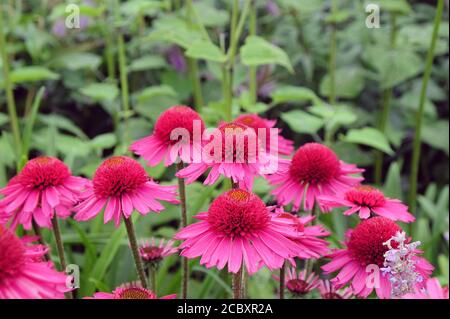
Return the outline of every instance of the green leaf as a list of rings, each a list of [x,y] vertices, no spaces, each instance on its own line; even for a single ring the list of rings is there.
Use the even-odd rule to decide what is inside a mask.
[[[92,148],[99,149],[106,149],[114,147],[116,145],[117,141],[116,135],[112,133],[104,133],[106,134],[102,134],[98,135],[90,141],[90,145]]]
[[[57,68],[63,68],[74,71],[84,69],[96,70],[99,66],[101,62],[101,58],[97,55],[92,53],[86,52],[68,52],[58,56],[50,62],[50,65]]]
[[[449,124],[448,120],[439,120],[439,121],[428,123],[423,126],[422,137],[422,141],[427,144],[437,149],[444,151],[449,156]]]
[[[119,95],[119,91],[116,85],[108,83],[92,83],[80,89],[80,93],[96,101],[112,101]]]
[[[403,198],[402,188],[401,173],[401,168],[398,162],[393,162],[390,166],[387,175],[385,183],[383,187],[383,191],[385,195],[390,197],[402,200]]]
[[[48,80],[56,80],[60,78],[59,74],[53,72],[47,68],[39,66],[27,66],[19,68],[13,70],[10,75],[12,82],[17,84],[19,83],[32,82]]]
[[[222,63],[226,61],[227,59],[226,55],[216,46],[212,42],[204,40],[202,40],[194,43],[189,46],[186,51],[186,55],[192,58],[198,59],[202,59],[210,61]]]
[[[268,64],[277,64],[285,67],[290,73],[294,73],[294,70],[292,66],[288,56],[285,51],[262,38],[257,36],[248,36],[245,43],[241,48],[241,57],[243,65],[252,66],[256,66]]]
[[[377,72],[379,81],[382,89],[385,89],[393,87],[419,74],[423,67],[423,63],[422,58],[412,51],[405,48],[391,49],[387,49],[384,47],[379,45],[369,47],[366,49],[364,57],[367,62],[374,67]]]
[[[394,153],[388,141],[386,136],[380,131],[374,128],[369,127],[365,127],[360,129],[352,129],[348,131],[346,135],[342,137],[342,140],[349,143],[360,144],[372,147],[392,156]]]
[[[155,29],[147,38],[147,40],[152,41],[165,41],[176,44],[186,49],[192,44],[202,39],[202,35],[199,31],[194,29],[183,20],[172,16],[167,16],[157,20],[154,25]]]
[[[413,12],[412,9],[406,0],[394,0],[396,1],[388,0],[372,0],[374,1],[370,1],[370,3],[376,4],[380,7],[380,11],[383,12],[384,10],[387,11],[395,13],[407,15]]]
[[[272,92],[271,96],[272,100],[272,104],[276,105],[277,104],[289,102],[310,102],[314,104],[317,104],[322,102],[320,98],[310,89],[306,87],[286,86],[282,86],[277,88]]]
[[[304,133],[313,134],[317,132],[324,124],[323,120],[315,116],[303,111],[299,110],[291,110],[293,111],[286,112],[281,114],[281,118],[287,123],[292,130],[298,133]]]
[[[357,97],[361,92],[363,90],[365,85],[364,80],[364,74],[362,69],[358,67],[352,66],[347,67],[341,67],[336,70],[335,77],[335,95],[339,97],[351,99]],[[330,92],[330,78],[329,73],[322,78],[320,85],[320,94],[324,96],[329,96]]]
[[[338,10],[340,11],[333,12],[328,15],[325,20],[328,23],[332,23],[337,24],[342,23],[348,20],[351,16],[351,15],[350,11],[346,10]]]
[[[9,118],[7,114],[1,113],[0,114],[0,126],[1,126],[9,122]]]
[[[176,97],[177,94],[173,88],[167,85],[161,85],[157,86],[153,86],[143,89],[145,90],[140,91],[138,95],[137,96],[137,102],[142,103],[158,96],[167,96]]]
[[[215,7],[215,3],[212,1],[197,1],[193,3],[194,10],[199,19],[199,22],[206,27],[218,27],[226,25],[229,19],[229,15],[227,11],[218,9]]]
[[[152,69],[156,69],[165,67],[167,65],[166,62],[163,57],[162,57],[158,55],[146,55],[132,61],[131,65],[127,68],[130,72],[137,71],[142,71]]]

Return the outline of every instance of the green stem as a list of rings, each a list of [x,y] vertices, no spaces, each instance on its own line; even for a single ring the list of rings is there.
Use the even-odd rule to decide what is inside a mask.
[[[185,182],[183,178],[178,178],[179,192],[180,199],[181,205],[181,227],[187,227],[187,212],[186,197]],[[188,286],[189,276],[190,278],[188,259],[182,256],[182,299],[187,299]],[[185,165],[181,162],[177,164],[177,171],[182,170]]]
[[[10,123],[14,141],[15,151],[16,157],[19,164],[20,158],[22,145],[19,124],[13,92],[13,85],[12,81],[10,77],[10,71],[9,60],[7,52],[7,47],[6,38],[4,33],[3,22],[3,13],[4,15],[3,5],[0,5],[0,52],[3,63],[3,74],[4,86],[6,93],[8,113],[10,118]]]
[[[137,272],[143,288],[147,288],[147,282],[145,273],[142,261],[139,253],[137,241],[135,232],[131,216],[129,218],[123,217],[127,232],[129,241]]]
[[[435,50],[443,9],[444,0],[439,0],[437,6],[431,42],[427,54],[425,70],[423,77],[418,110],[416,114],[414,142],[413,143],[413,150],[410,179],[409,204],[410,212],[414,214],[416,211],[417,201],[416,203],[417,191],[417,182],[421,150],[421,143],[422,123],[428,82],[431,74]]]
[[[257,67],[255,66],[250,66],[249,69],[249,89],[250,101],[252,105],[256,103],[257,101]],[[250,13],[249,33],[251,37],[252,36],[256,35],[257,18],[257,14],[256,5],[255,1],[252,1],[252,5]]]
[[[284,299],[285,297],[285,268],[286,266],[284,262],[280,270],[279,283],[279,299]]]
[[[243,297],[243,283],[242,278],[243,270],[242,266],[238,271],[238,272],[232,275],[232,285],[233,295],[233,299],[242,299]]]
[[[128,120],[130,116],[131,111],[129,101],[129,90],[127,73],[126,64],[126,55],[124,42],[123,35],[119,33],[117,41],[118,45],[118,57],[120,78],[122,103],[124,115],[124,126],[125,124],[124,133],[124,144],[128,145],[130,141],[129,138],[129,125]]]
[[[52,219],[52,226],[55,240],[58,254],[60,263],[61,269],[64,273],[66,270],[67,264],[65,256],[64,247],[61,235],[61,233],[58,221],[56,215],[54,215]],[[73,294],[72,292],[68,292],[67,294],[66,292],[66,298],[69,299],[73,299]]]
[[[336,102],[336,91],[335,87],[336,87],[335,81],[336,61],[336,38],[337,28],[335,23],[333,22],[331,25],[330,47],[329,58],[329,68],[330,82],[329,103],[334,106]],[[335,14],[337,10],[337,5],[336,0],[332,0],[332,14]]]
[[[41,230],[39,226],[34,219],[33,217],[32,219],[32,226],[34,234],[38,237],[38,241],[40,245],[47,246],[43,238]],[[51,259],[49,253],[47,252],[44,256],[44,257],[46,261],[50,261]]]
[[[386,131],[389,120],[390,109],[393,91],[393,87],[391,87],[384,90],[382,96],[382,108],[379,121],[378,128],[384,134]],[[374,176],[375,184],[381,185],[382,181],[383,155],[382,151],[375,151],[375,165]],[[396,44],[397,33],[396,14],[391,12],[390,19],[391,26],[390,33],[390,43],[391,49],[394,49]]]
[[[195,108],[199,112],[204,103],[203,98],[202,90],[201,81],[199,74],[198,65],[198,61],[195,59],[186,56],[188,65],[188,70],[191,82],[193,86],[193,93]],[[192,26],[194,25],[195,16],[194,15],[194,11],[192,3],[192,0],[187,0],[187,20],[189,25]]]
[[[234,62],[238,44],[249,10],[251,2],[251,0],[246,0],[241,15],[238,21],[239,1],[235,0],[233,2],[230,26],[230,43],[227,54],[227,62],[224,63],[222,70],[222,83],[224,100],[227,120],[230,121],[232,120],[232,106],[233,84],[233,76]]]
[[[149,275],[150,288],[153,293],[157,294],[156,276],[156,270],[157,270],[155,265],[151,265],[148,267]]]

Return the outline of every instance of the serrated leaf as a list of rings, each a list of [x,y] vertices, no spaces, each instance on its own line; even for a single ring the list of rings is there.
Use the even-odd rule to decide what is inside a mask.
[[[80,89],[80,93],[94,100],[99,101],[112,101],[119,95],[119,91],[116,85],[108,83],[92,83]]]
[[[40,81],[47,80],[57,80],[60,76],[56,73],[47,68],[39,66],[27,66],[19,68],[13,70],[10,75],[12,82],[17,84],[20,83]]]
[[[323,119],[319,118],[308,113],[300,110],[295,110],[287,112],[281,114],[281,118],[287,123],[292,130],[298,133],[304,133],[313,134],[317,132],[324,124]]]
[[[364,80],[364,74],[362,69],[358,67],[351,66],[347,67],[342,67],[337,69],[335,75],[335,95],[339,97],[351,99],[357,97],[364,88],[365,85]],[[329,73],[322,78],[320,85],[320,94],[324,96],[329,96],[330,92],[330,78]]]
[[[106,149],[111,148],[116,145],[117,141],[116,135],[112,133],[106,133],[104,134],[100,134],[95,137],[89,142],[91,147],[93,148],[100,149]]]
[[[64,68],[69,70],[73,70],[87,69],[96,70],[99,66],[101,62],[101,58],[97,55],[92,53],[86,52],[68,52],[58,56],[50,62],[50,65],[56,68]]]
[[[369,146],[392,156],[394,153],[388,141],[386,136],[380,131],[374,128],[369,127],[365,127],[360,129],[352,129],[348,131],[346,135],[342,137],[342,140],[349,143],[359,144]]]
[[[306,87],[286,86],[282,86],[277,88],[272,92],[271,96],[273,104],[277,104],[289,102],[310,102],[314,104],[321,103],[320,98],[310,89]]]
[[[226,55],[216,46],[212,42],[204,40],[202,40],[194,43],[189,46],[186,51],[186,55],[192,58],[199,59],[222,63],[226,61],[227,59]]]
[[[379,81],[382,89],[385,89],[393,87],[419,74],[423,67],[423,59],[414,52],[407,49],[408,48],[387,49],[384,47],[379,45],[369,47],[365,52],[364,56],[366,61],[376,69]]]
[[[249,36],[246,40],[245,44],[241,48],[241,57],[243,65],[252,66],[256,66],[268,64],[277,64],[285,67],[289,72],[294,73],[294,71],[288,56],[285,51],[262,38],[257,36]]]
[[[424,124],[422,132],[422,141],[427,144],[437,149],[444,151],[449,156],[449,124],[448,120],[440,120],[435,122]]]
[[[163,57],[156,55],[146,55],[132,61],[132,62],[128,68],[130,72],[136,71],[140,71],[152,69],[162,68],[166,66],[166,62]]]

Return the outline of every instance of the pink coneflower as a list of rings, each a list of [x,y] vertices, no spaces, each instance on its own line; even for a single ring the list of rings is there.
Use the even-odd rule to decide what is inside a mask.
[[[165,243],[164,239],[159,240],[159,244],[155,238],[151,238],[149,241],[139,246],[139,252],[140,256],[144,263],[153,265],[157,264],[165,258],[177,252],[178,248],[173,246],[174,242],[173,240],[166,241]]]
[[[402,297],[404,299],[449,299],[449,290],[448,286],[442,287],[438,279],[436,278],[429,278],[426,282],[424,287],[421,289],[417,289],[416,292],[407,294]]]
[[[349,287],[345,287],[341,289],[337,289],[329,280],[321,280],[319,285],[318,288],[320,292],[322,299],[351,299],[353,296],[353,292],[351,288]]]
[[[246,126],[238,123],[223,123],[218,127],[221,137],[213,136],[210,142],[212,152],[208,154],[212,159],[198,163],[193,163],[178,172],[176,176],[181,178],[185,178],[187,183],[191,183],[198,179],[204,172],[211,168],[210,172],[204,182],[205,185],[210,185],[216,182],[220,175],[230,178],[241,188],[249,190],[252,188],[254,178],[262,174],[265,169],[271,164],[267,155],[259,151],[260,145],[253,130]],[[255,138],[252,144],[250,135]],[[221,153],[215,154],[216,150]],[[227,139],[232,142],[226,142]]]
[[[320,283],[319,277],[313,273],[307,274],[306,270],[302,270],[298,272],[295,267],[290,267],[286,270],[285,285],[286,289],[290,292],[297,297],[303,296],[307,294],[318,287]],[[277,276],[272,276],[278,281],[281,279]]]
[[[362,221],[348,236],[345,249],[338,249],[329,256],[333,260],[321,268],[328,274],[340,270],[339,274],[331,281],[338,289],[350,282],[354,293],[362,297],[366,297],[375,289],[379,298],[390,298],[393,287],[390,280],[390,276],[384,272],[386,253],[390,251],[387,243],[401,231],[401,228],[391,220],[384,217],[378,216]],[[414,266],[415,270],[420,277],[424,279],[429,277],[434,267],[424,259],[418,256],[413,256]],[[420,288],[420,281],[413,283]]]
[[[161,200],[173,203],[178,203],[176,196],[176,186],[163,186],[158,184],[149,178],[145,170],[138,162],[131,158],[124,156],[114,156],[104,161],[97,169],[94,175],[92,183],[88,184],[86,190],[80,196],[81,201],[75,208],[76,212],[75,219],[79,221],[83,221],[91,219],[101,212],[105,205],[104,216],[104,223],[114,220],[116,228],[120,225],[120,221],[122,216],[127,219],[130,217],[133,210],[137,210],[140,214],[145,215],[150,211],[159,212],[165,207],[157,201]]]
[[[319,196],[319,200],[323,206],[330,208],[337,207],[349,207],[344,213],[344,215],[351,215],[358,212],[361,219],[366,219],[370,217],[372,213],[394,220],[398,220],[404,222],[411,222],[415,220],[414,216],[409,213],[406,205],[402,204],[400,200],[388,198],[379,190],[370,186],[363,185],[365,186],[359,186],[346,190],[343,194],[333,195],[325,195]]]
[[[329,253],[328,242],[320,237],[325,237],[330,235],[330,232],[320,225],[306,226],[315,219],[315,216],[308,215],[300,217],[284,212],[283,208],[276,208],[275,213],[277,222],[284,224],[288,227],[293,226],[297,232],[292,236],[288,236],[293,240],[294,240],[301,249],[296,257],[303,259],[318,258]]]
[[[278,172],[266,177],[272,185],[276,185],[277,188],[272,191],[280,205],[286,205],[293,202],[293,209],[298,210],[302,205],[305,211],[312,210],[316,202],[320,205],[317,198],[320,195],[334,195],[358,184],[364,178],[351,176],[351,174],[360,173],[364,171],[351,164],[347,164],[339,160],[335,153],[326,146],[316,143],[307,143],[298,149],[291,160],[280,159]],[[321,206],[321,210],[326,210],[326,207]]]
[[[131,145],[130,150],[145,159],[150,166],[154,166],[158,164],[165,158],[164,165],[169,166],[176,162],[179,157],[185,163],[191,162],[195,152],[199,154],[199,158],[201,158],[201,135],[205,127],[202,119],[199,114],[189,107],[181,105],[177,105],[169,108],[161,114],[155,124],[153,134],[137,141]],[[172,140],[171,135],[173,131],[182,129],[189,133],[189,141],[181,140]],[[194,142],[194,131],[196,120],[199,125],[199,142]]]
[[[57,272],[48,262],[44,261],[44,256],[48,250],[41,245],[30,245],[31,238],[25,237],[21,239],[17,237],[8,229],[0,225],[0,299],[64,299],[64,292],[71,290],[67,288],[66,283],[70,278],[63,273]]]
[[[265,130],[266,138],[266,152],[270,152],[270,146],[271,144],[269,130],[270,128],[274,128],[276,124],[276,120],[270,120],[259,117],[257,114],[244,114],[236,118],[234,122],[246,125],[254,130],[257,135],[259,129]],[[278,153],[282,155],[290,155],[293,151],[293,141],[284,138],[281,134],[281,129],[278,129],[279,133],[278,138]]]
[[[27,163],[19,174],[12,178],[6,187],[0,190],[0,193],[6,196],[0,202],[0,206],[3,210],[0,208],[1,219],[12,219],[11,228],[15,228],[20,223],[27,229],[31,228],[33,219],[40,227],[52,228],[51,220],[55,214],[60,218],[65,218],[70,216],[72,206],[77,202],[77,197],[86,183],[85,179],[72,176],[68,167],[57,158],[49,157],[37,157],[27,162]]]
[[[176,294],[169,295],[158,298],[155,293],[150,290],[142,287],[136,283],[130,283],[121,286],[117,288],[111,293],[100,292],[94,293],[93,297],[87,298],[85,299],[176,299]]]
[[[279,221],[276,214],[272,214],[261,199],[255,195],[242,189],[233,189],[221,195],[214,200],[208,211],[195,216],[200,222],[189,225],[176,234],[175,239],[184,240],[180,247],[182,251],[181,255],[191,259],[201,256],[200,263],[208,268],[215,266],[221,270],[228,263],[228,272],[237,273],[244,264],[249,274],[253,274],[264,265],[273,270],[281,267],[285,260],[298,255],[301,248],[293,241],[288,238],[298,232],[295,228]]]

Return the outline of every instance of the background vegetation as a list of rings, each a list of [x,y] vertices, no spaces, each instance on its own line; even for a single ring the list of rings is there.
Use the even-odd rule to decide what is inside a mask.
[[[319,141],[331,146],[342,159],[366,168],[365,177],[368,182],[379,186],[390,196],[417,203],[417,220],[409,230],[416,240],[420,240],[426,256],[436,267],[435,273],[444,285],[448,283],[449,116],[448,0],[445,5],[422,115],[422,144],[417,191],[409,195],[413,143],[427,51],[429,47],[436,9],[434,1],[369,1],[381,5],[380,29],[366,28],[365,1],[280,0],[240,1],[235,0],[161,1],[139,0],[69,1],[80,5],[81,29],[69,29],[65,27],[67,1],[4,0],[2,7],[4,42],[1,47],[0,67],[8,66],[10,72],[0,74],[0,187],[4,185],[26,159],[42,154],[60,157],[78,175],[90,177],[103,158],[113,154],[124,154],[131,141],[149,134],[158,115],[168,107],[180,103],[192,106],[199,111],[209,127],[215,127],[220,120],[229,120],[242,113],[257,113],[266,118],[277,119],[285,137],[293,139],[297,147],[308,141]],[[116,230],[100,218],[88,223],[76,223],[69,219],[63,223],[63,237],[69,261],[81,266],[81,296],[91,295],[95,289],[106,291],[137,278],[123,227]],[[189,296],[195,298],[229,297],[231,292],[227,277],[215,270],[207,270],[194,262]],[[139,219],[136,224],[139,237],[171,237],[177,230],[180,207],[168,205],[166,211]],[[221,184],[210,187],[195,183],[187,187],[189,217],[206,209],[213,198],[221,192]],[[178,293],[180,285],[179,257],[171,256],[164,261],[158,273],[158,294]],[[248,295],[254,298],[274,298],[277,284],[265,269],[250,279]],[[335,247],[347,228],[356,224],[357,219],[329,213],[320,219],[333,233],[331,240]],[[146,170],[156,179],[175,185],[173,168],[166,169],[161,165]],[[254,190],[269,203],[268,187],[263,180],[258,180]],[[18,111],[18,127],[14,127],[15,119],[8,115],[8,108]],[[52,242],[51,233],[43,231],[47,242]],[[13,95],[6,94],[11,86]]]

